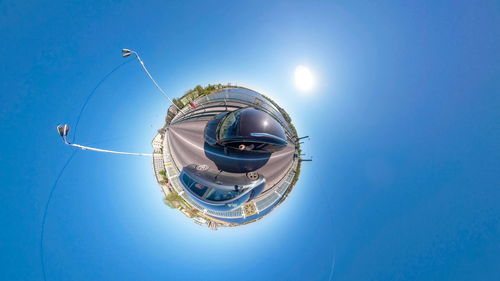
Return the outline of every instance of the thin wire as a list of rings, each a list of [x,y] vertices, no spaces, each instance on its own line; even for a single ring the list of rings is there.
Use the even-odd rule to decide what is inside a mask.
[[[40,255],[42,267],[43,276],[43,280],[46,281],[46,274],[44,258],[44,243],[45,227],[47,215],[47,212],[55,190],[59,181],[68,165],[76,154],[78,150],[73,150],[70,156],[66,161],[55,180],[50,190],[48,198],[46,202],[43,214],[41,230],[40,237]],[[73,140],[75,142],[78,125],[85,109],[90,100],[102,83],[112,74],[120,68],[126,64],[131,62],[131,59],[118,65],[101,79],[87,97],[83,104],[77,117],[77,120],[73,131]]]
[[[329,220],[333,231],[334,227],[334,221],[332,208],[331,203],[331,199],[329,195],[328,194],[324,194],[326,195],[325,197],[327,201],[326,203],[328,210],[329,214]],[[333,277],[335,264],[336,262],[336,246],[334,241],[332,255],[332,260],[330,272],[328,279],[328,281],[331,281]]]
[[[45,226],[48,208],[50,204],[53,194],[56,188],[58,183],[64,172],[66,168],[69,164],[73,158],[77,151],[78,150],[73,150],[73,151],[70,156],[66,161],[64,165],[60,171],[50,191],[49,196],[46,202],[43,215],[41,231],[40,238],[40,254],[42,266],[43,276],[44,280],[46,281],[46,275],[44,259],[44,242],[43,244],[44,238]]]
[[[130,63],[131,61],[132,60],[128,60],[124,62],[115,67],[114,69],[107,74],[99,81],[95,87],[87,97],[77,117],[77,118],[73,131],[73,138],[72,142],[76,142],[77,129],[82,115],[88,103],[96,91],[105,80],[112,74],[117,70],[126,64]]]

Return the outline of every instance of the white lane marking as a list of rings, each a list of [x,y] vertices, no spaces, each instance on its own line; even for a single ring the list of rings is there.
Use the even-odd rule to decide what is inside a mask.
[[[189,140],[183,137],[171,129],[170,132],[174,133],[178,138],[194,147],[195,148],[201,151],[220,157],[236,160],[252,160],[250,161],[259,160],[269,160],[285,156],[289,156],[289,154],[293,153],[293,150],[288,152],[277,155],[272,156],[268,158],[248,158],[234,157],[220,154],[212,152],[213,151],[206,150],[202,147],[200,147],[193,143]]]

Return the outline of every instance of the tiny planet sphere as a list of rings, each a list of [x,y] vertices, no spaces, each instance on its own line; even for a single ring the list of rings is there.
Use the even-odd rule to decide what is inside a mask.
[[[300,168],[300,148],[296,130],[286,112],[268,97],[248,88],[218,84],[205,87],[198,86],[180,98],[174,100],[174,104],[168,110],[165,124],[151,142],[154,149],[153,164],[156,177],[165,195],[165,204],[182,212],[196,223],[214,229],[251,223],[261,219],[284,201],[298,179]]]

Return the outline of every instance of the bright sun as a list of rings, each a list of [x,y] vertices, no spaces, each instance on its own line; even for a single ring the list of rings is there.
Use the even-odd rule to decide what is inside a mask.
[[[302,66],[297,66],[295,69],[295,83],[299,90],[306,91],[311,90],[314,84],[314,79],[312,74],[308,67]]]

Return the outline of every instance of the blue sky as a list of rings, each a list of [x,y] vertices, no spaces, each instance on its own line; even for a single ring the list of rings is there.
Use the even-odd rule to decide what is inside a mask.
[[[119,54],[122,47],[137,50],[161,85],[175,97],[198,84],[231,83],[250,87],[272,97],[289,112],[301,135],[311,135],[303,150],[315,160],[304,164],[301,178],[288,200],[259,223],[214,232],[198,226],[162,203],[162,194],[153,177],[150,159],[78,152],[61,177],[48,210],[45,237],[45,261],[48,280],[328,280],[332,272],[333,280],[494,280],[498,279],[499,233],[499,139],[500,7],[497,1],[439,1],[305,1],[85,1],[1,1],[0,6],[1,95],[0,118],[1,140],[0,237],[0,280],[43,280],[38,243],[44,206],[57,175],[72,152],[58,138],[54,127],[61,122],[73,123],[86,97],[104,75],[123,61]],[[150,152],[150,141],[163,122],[167,104],[135,62],[123,66],[100,87],[84,112],[78,131],[79,142],[119,150]],[[308,65],[318,81],[313,92],[300,93],[293,84],[293,69],[298,65]]]

